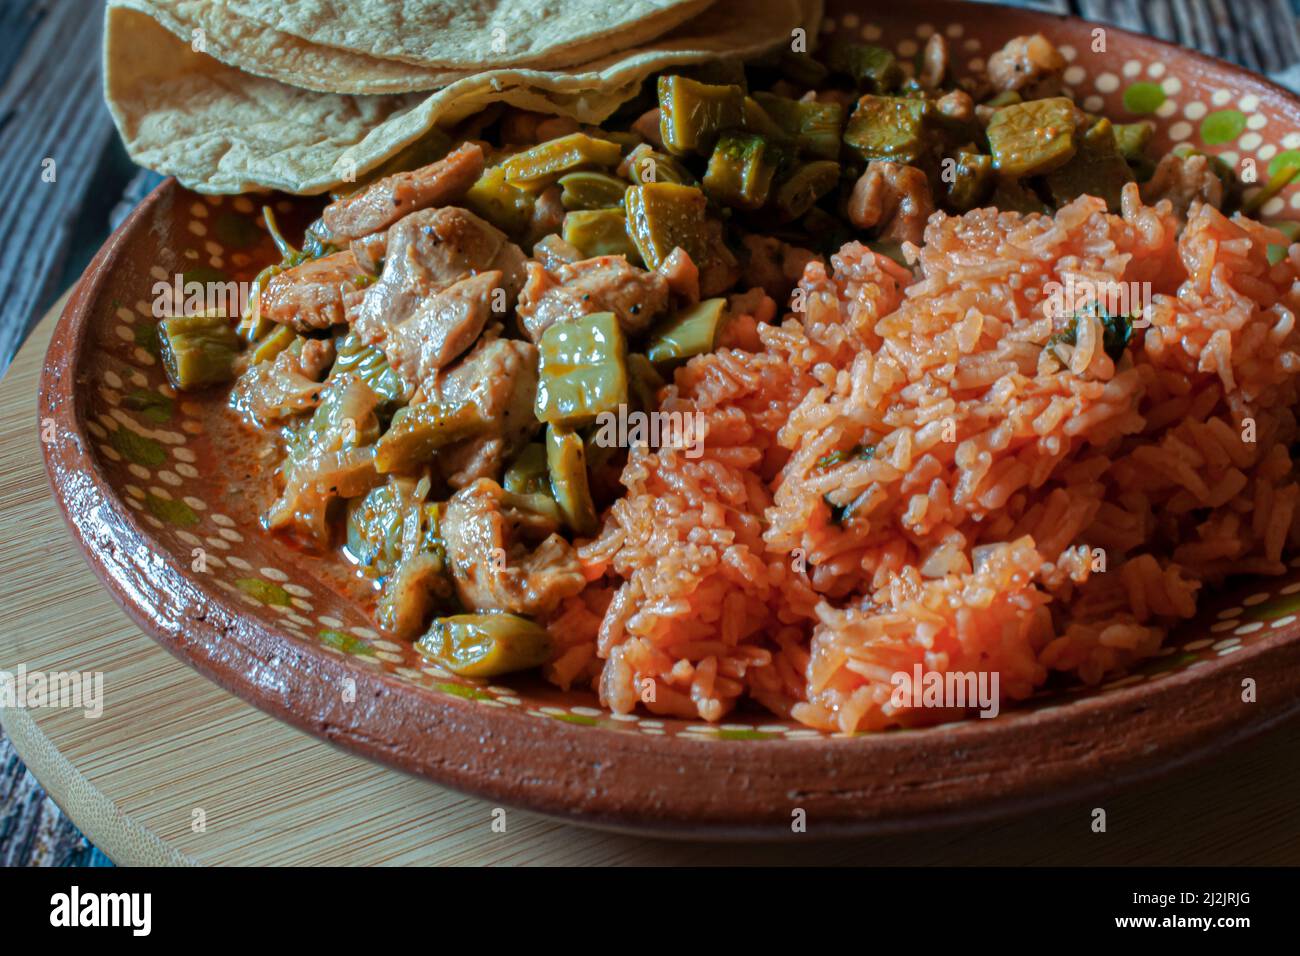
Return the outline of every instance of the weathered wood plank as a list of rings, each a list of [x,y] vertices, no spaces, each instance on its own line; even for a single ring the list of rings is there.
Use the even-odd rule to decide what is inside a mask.
[[[0,179],[9,187],[5,202],[0,205],[0,247],[4,253],[0,272],[0,373],[6,368],[41,308],[57,295],[72,224],[94,184],[96,170],[114,131],[101,98],[99,53],[102,18],[98,4],[34,0],[28,3],[5,3],[5,18],[12,19],[17,35],[26,32],[26,40],[16,58],[5,71],[0,93],[0,124],[6,145],[0,156]],[[53,182],[43,180],[48,160],[53,160]]]

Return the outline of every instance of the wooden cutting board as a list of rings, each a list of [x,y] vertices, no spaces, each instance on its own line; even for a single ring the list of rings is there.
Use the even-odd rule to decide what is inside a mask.
[[[493,828],[495,807],[353,757],[268,717],[179,664],[133,625],[91,574],[66,531],[44,478],[34,402],[41,363],[60,305],[40,324],[0,384],[0,669],[102,673],[104,712],[96,719],[72,709],[2,709],[0,722],[27,764],[54,799],[93,842],[119,864],[706,864],[731,863],[1174,864],[1300,864],[1300,726],[1285,727],[1208,765],[1191,768],[1101,802],[1107,814],[1107,833],[1091,831],[1093,804],[1070,803],[1011,821],[863,841],[817,842],[814,832],[779,846],[668,842],[576,828],[517,810],[505,813],[505,833]]]

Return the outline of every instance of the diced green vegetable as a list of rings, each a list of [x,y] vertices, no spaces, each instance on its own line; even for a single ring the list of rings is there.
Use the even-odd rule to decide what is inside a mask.
[[[982,203],[994,186],[995,178],[992,157],[977,153],[961,152],[956,156],[953,171],[953,181],[948,184],[948,202],[954,208],[963,212],[974,208]]]
[[[346,373],[355,373],[385,402],[385,412],[390,413],[407,400],[407,388],[400,375],[391,368],[383,351],[379,347],[367,345],[352,331],[336,340],[336,358],[330,372],[331,377]]]
[[[161,320],[158,327],[162,362],[167,375],[173,386],[182,391],[199,389],[229,381],[234,377],[234,364],[241,347],[241,341],[228,320],[224,316],[203,314],[195,316],[178,316]]]
[[[663,144],[672,154],[681,155],[689,153],[706,154],[713,146],[719,134],[724,130],[741,126],[744,116],[744,90],[738,85],[714,85],[701,83],[679,75],[659,76],[657,88],[660,113],[660,133]]]
[[[272,328],[264,335],[254,343],[250,358],[251,364],[255,364],[273,359],[283,351],[291,346],[298,336],[292,327],[274,323]]]
[[[412,515],[407,489],[402,486],[414,484],[412,479],[397,479],[373,488],[365,495],[348,502],[346,522],[346,548],[361,566],[374,569],[380,576],[389,574],[402,556],[405,523],[411,519],[418,520],[420,515]]]
[[[766,203],[778,163],[765,139],[759,135],[741,132],[725,132],[719,138],[711,156],[703,182],[706,193],[716,201],[729,206],[745,209],[757,209]]]
[[[742,127],[745,131],[761,136],[774,143],[779,143],[791,138],[784,129],[752,96],[746,96],[744,100],[744,115]]]
[[[1075,138],[1075,107],[1070,99],[1063,97],[1055,97],[1006,106],[994,113],[986,130],[995,167],[1003,177],[1020,177],[1040,175],[1061,167],[1073,157],[1077,148]]]
[[[638,410],[653,411],[658,409],[658,392],[666,383],[647,356],[640,353],[629,353],[627,361],[629,380],[629,398]]]
[[[497,166],[485,170],[463,198],[465,207],[512,237],[518,238],[526,233],[533,217],[535,198],[531,193],[508,182],[503,167]]]
[[[634,148],[628,155],[626,170],[628,178],[633,184],[646,184],[660,182],[672,183],[690,186],[696,185],[696,179],[676,159],[663,153],[656,151],[648,144],[643,143]]]
[[[986,203],[1002,211],[1018,212],[1023,214],[1048,212],[1048,208],[1036,193],[1015,179],[998,177],[993,191]]]
[[[600,209],[621,206],[626,188],[626,182],[608,174],[594,171],[578,171],[563,176],[557,181],[562,189],[561,204],[568,211]]]
[[[584,441],[576,432],[562,431],[551,424],[546,431],[547,458],[552,494],[564,518],[566,525],[577,535],[592,536],[598,528],[597,516],[589,488]]]
[[[907,164],[917,164],[927,147],[926,123],[931,111],[931,104],[929,100],[867,94],[861,98],[845,129],[843,141],[865,161],[884,160]]]
[[[736,85],[746,90],[748,83],[744,62],[735,58],[716,58],[680,68],[680,74],[703,84],[712,85]]]
[[[832,43],[828,56],[828,65],[831,71],[852,78],[860,89],[874,93],[888,93],[896,89],[903,79],[902,70],[892,53],[880,47],[849,42],[840,41]]]
[[[798,149],[809,155],[828,160],[838,159],[845,118],[844,106],[838,103],[803,102],[767,93],[756,93],[754,98],[786,136],[794,140]]]
[[[651,333],[646,357],[655,364],[673,364],[697,355],[713,351],[720,333],[728,317],[725,298],[713,298],[701,302],[678,313]]]
[[[1104,199],[1111,213],[1119,210],[1123,186],[1134,179],[1132,171],[1119,150],[1111,122],[1103,117],[1081,137],[1076,153],[1067,163],[1047,174],[1046,182],[1056,205],[1063,205],[1080,195],[1086,194]]]
[[[705,261],[708,253],[705,229],[706,198],[698,188],[660,182],[628,187],[624,205],[630,234],[648,268],[656,270],[675,247],[682,247],[698,267]]]
[[[628,387],[625,338],[614,313],[603,312],[552,325],[544,332],[538,345],[540,356],[539,378],[535,409],[538,420],[572,429],[590,423],[602,412],[613,412],[627,402]]]
[[[585,258],[608,255],[625,255],[630,263],[640,266],[641,257],[628,232],[626,219],[622,210],[618,208],[573,211],[566,214],[562,228],[562,238],[581,251]]]
[[[501,164],[507,184],[535,192],[553,183],[566,173],[594,166],[608,168],[616,166],[622,157],[622,151],[618,144],[606,140],[594,138],[584,133],[575,133],[548,141],[516,154]]]
[[[391,425],[376,444],[375,469],[381,473],[411,470],[427,462],[436,449],[475,434],[486,426],[477,406],[472,401],[451,409],[438,403],[426,402],[401,408],[394,416]]]
[[[819,207],[813,206],[800,221],[799,225],[810,238],[813,249],[827,256],[837,253],[845,243],[852,241],[856,237],[843,219],[830,213]]]
[[[429,630],[416,644],[421,653],[460,676],[475,678],[488,678],[537,667],[546,662],[553,650],[553,642],[545,629],[529,620],[512,613],[454,615],[435,619]]]
[[[1004,90],[991,97],[985,101],[984,105],[996,110],[1010,105],[1022,103],[1023,99],[1020,93],[1014,90]]]
[[[798,218],[810,210],[820,198],[830,192],[838,184],[840,175],[840,164],[827,160],[818,160],[797,166],[785,179],[778,183],[773,198],[773,204],[781,217],[788,220]]]
[[[1120,153],[1127,161],[1137,161],[1144,158],[1145,151],[1152,138],[1154,131],[1154,125],[1147,121],[1126,124],[1114,124],[1113,128],[1116,142]]]
[[[294,433],[290,442],[292,455],[309,455],[320,451],[359,447],[372,444],[379,436],[379,425],[375,411],[380,401],[379,397],[358,375],[335,375],[327,381],[320,401],[308,422]]]
[[[795,86],[810,89],[818,88],[824,83],[829,73],[828,68],[810,54],[783,50],[777,59],[777,64],[784,77]]]
[[[524,495],[529,494],[550,493],[546,449],[543,444],[534,442],[525,446],[506,469],[503,479],[503,488],[511,493]]]

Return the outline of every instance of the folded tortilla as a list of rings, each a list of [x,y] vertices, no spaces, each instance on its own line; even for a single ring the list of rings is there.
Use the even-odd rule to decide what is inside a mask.
[[[147,14],[185,42],[225,64],[254,75],[319,92],[366,94],[403,93],[438,89],[478,71],[431,68],[318,45],[232,13],[226,0],[116,0],[117,4]]]
[[[795,28],[815,39],[821,18],[821,0],[719,0],[697,17],[640,48],[610,55],[579,67],[560,70],[496,69],[466,75],[433,92],[374,96],[315,92],[246,73],[194,49],[151,17],[116,2],[107,8],[105,35],[105,96],[129,153],[139,164],[175,176],[192,189],[214,193],[238,193],[265,188],[315,195],[373,167],[437,125],[451,125],[495,102],[598,124],[635,95],[646,77],[667,67],[732,56],[753,57],[789,42]]]
[[[597,56],[636,47],[697,15],[711,0],[502,0],[301,0],[225,0],[231,13],[311,43],[384,59],[443,69],[481,69],[484,64],[550,69],[583,63]]]

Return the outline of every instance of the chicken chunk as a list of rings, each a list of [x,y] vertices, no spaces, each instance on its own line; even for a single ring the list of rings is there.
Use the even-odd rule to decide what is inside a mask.
[[[360,268],[372,275],[380,274],[387,251],[388,233],[384,231],[371,234],[351,241],[350,248]]]
[[[935,208],[925,173],[915,167],[884,161],[872,161],[854,186],[848,206],[849,220],[859,229],[879,229],[879,238],[921,244],[926,223]]]
[[[760,287],[777,302],[787,303],[794,286],[802,275],[806,264],[818,258],[816,254],[806,249],[788,244],[773,237],[755,234],[743,237],[742,244],[748,255],[748,261],[743,277],[749,287]]]
[[[700,300],[700,280],[699,271],[688,253],[682,247],[675,247],[672,251],[661,263],[657,271],[667,282],[671,293],[692,305]]]
[[[937,89],[941,84],[948,70],[949,56],[947,43],[943,35],[936,32],[928,38],[922,56],[921,67],[917,77],[921,85],[927,89]]]
[[[1160,160],[1150,180],[1140,186],[1140,194],[1144,203],[1151,205],[1163,199],[1169,199],[1177,216],[1185,218],[1193,201],[1199,200],[1218,208],[1223,204],[1225,190],[1223,182],[1215,172],[1207,155],[1193,154],[1183,156],[1168,154]]]
[[[358,281],[366,275],[350,251],[346,250],[316,259],[312,259],[272,276],[260,294],[260,315],[268,320],[291,327],[300,332],[324,329],[345,322],[345,295],[358,287]]]
[[[528,263],[528,278],[520,294],[517,312],[524,330],[535,343],[551,325],[599,312],[613,312],[624,330],[632,335],[645,330],[653,319],[668,308],[668,281],[661,275],[628,265],[625,256],[598,256],[560,267],[552,274],[533,262]]]
[[[423,301],[464,278],[481,272],[498,271],[503,294],[502,309],[509,309],[522,282],[525,260],[522,251],[491,225],[466,210],[454,206],[412,213],[389,229],[384,268],[379,280],[367,288],[354,310],[351,302],[347,303],[352,327],[369,345],[381,342],[391,329],[411,319]]]
[[[499,611],[536,616],[554,610],[563,599],[579,593],[586,583],[575,549],[555,532],[533,547],[521,539],[525,517],[509,506],[506,492],[495,481],[481,478],[457,492],[450,498],[441,527],[458,597],[464,605],[477,611]]]
[[[506,461],[525,444],[540,426],[533,409],[538,379],[538,352],[535,346],[525,341],[505,339],[483,339],[461,362],[426,381],[426,392],[430,399],[455,408],[469,402],[476,406],[480,416],[488,425],[484,432],[441,449],[437,459],[439,470],[452,488],[459,488],[479,478],[499,476]]]
[[[459,200],[484,171],[484,155],[478,144],[466,143],[441,160],[427,166],[381,178],[357,191],[330,204],[322,213],[322,219],[334,242],[349,241],[387,228],[412,212],[434,206],[443,206]]]
[[[1060,92],[1063,74],[1067,64],[1066,60],[1042,34],[1015,37],[988,58],[987,77],[996,91],[1018,91],[1026,100],[1055,96]]]
[[[477,340],[492,313],[492,301],[502,279],[501,272],[494,270],[466,278],[421,301],[410,318],[390,329],[383,343],[383,349],[390,365],[410,385],[417,386],[464,352]]]

